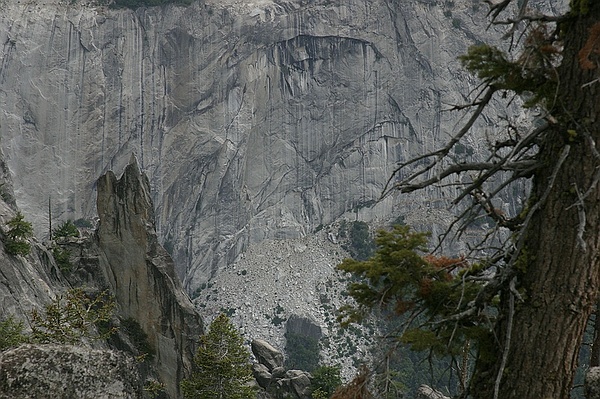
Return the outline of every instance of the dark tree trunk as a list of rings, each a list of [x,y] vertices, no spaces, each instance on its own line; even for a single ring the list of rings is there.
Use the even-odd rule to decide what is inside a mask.
[[[590,36],[600,32],[600,5],[599,1],[588,1],[589,11],[584,15],[578,15],[565,24],[563,61],[558,71],[559,83],[553,116],[559,121],[544,138],[540,146],[542,167],[534,177],[531,206],[548,194],[540,209],[535,212],[525,232],[525,243],[519,259],[516,287],[523,295],[524,301],[514,300],[514,313],[508,303],[512,295],[508,290],[501,297],[502,306],[495,332],[495,338],[490,338],[489,348],[482,348],[471,390],[473,397],[480,399],[510,399],[560,399],[569,397],[586,323],[598,300],[600,243],[600,190],[592,184],[600,162],[594,155],[590,140],[586,140],[586,133],[596,144],[600,138],[600,81],[591,83],[600,76],[599,60],[600,40],[593,40],[590,52]],[[569,145],[569,153],[561,167],[557,169],[557,162]],[[591,188],[580,209],[576,206],[578,194],[582,196]],[[503,371],[496,393],[496,381],[501,367]],[[549,182],[554,178],[555,183],[548,193]],[[579,54],[583,48],[584,60],[579,60]],[[578,239],[578,231],[583,231],[582,240]],[[512,326],[508,323],[512,316]]]

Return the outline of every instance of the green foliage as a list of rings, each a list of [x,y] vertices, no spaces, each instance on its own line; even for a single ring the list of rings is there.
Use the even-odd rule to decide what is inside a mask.
[[[286,344],[285,351],[287,355],[286,366],[289,369],[294,369],[303,370],[311,372],[317,368],[319,361],[319,345],[318,340],[312,337],[290,332],[285,332]]]
[[[4,350],[19,346],[22,342],[23,343],[27,342],[27,336],[23,333],[24,329],[24,325],[22,321],[16,321],[11,315],[8,318],[0,322],[0,351],[4,351]]]
[[[75,344],[85,338],[92,339],[106,339],[114,331],[110,330],[102,334],[97,334],[95,330],[97,325],[110,320],[115,306],[114,301],[106,291],[100,293],[94,297],[88,296],[80,287],[67,291],[65,295],[58,296],[49,304],[45,308],[43,315],[36,310],[32,311],[32,341],[40,343]]]
[[[149,360],[153,358],[155,354],[154,348],[150,344],[148,340],[148,336],[137,321],[132,318],[121,319],[121,327],[122,331],[126,333],[130,339],[132,344],[138,352],[137,355]]]
[[[146,382],[143,389],[147,394],[150,398],[156,398],[160,396],[165,390],[165,384],[162,383],[156,380],[152,379],[147,381]]]
[[[494,85],[500,89],[511,89],[519,86],[513,79],[520,79],[520,68],[514,63],[508,60],[506,54],[497,48],[486,44],[472,46],[468,49],[468,53],[459,57],[459,59],[468,70],[476,73],[478,77],[484,81]]]
[[[344,326],[354,322],[360,322],[371,309],[379,304],[388,305],[394,300],[403,301],[405,291],[407,295],[414,291],[414,286],[422,280],[427,267],[427,263],[418,252],[426,252],[427,234],[421,233],[411,233],[408,226],[395,225],[392,231],[379,231],[376,240],[379,249],[372,258],[364,261],[345,259],[337,268],[351,274],[358,279],[348,284],[348,293],[359,304],[358,308],[346,306],[341,309],[341,315],[339,319]]]
[[[70,273],[73,266],[70,260],[71,253],[69,250],[58,247],[54,247],[52,250],[52,254],[54,259],[60,270],[64,273]]]
[[[339,366],[325,366],[321,365],[311,372],[313,377],[312,384],[314,390],[312,394],[313,399],[330,398],[337,388],[342,385],[342,383]]]
[[[79,231],[77,227],[71,220],[67,220],[67,221],[63,223],[57,228],[52,231],[52,239],[66,238],[75,237],[79,237],[80,235]]]
[[[409,227],[396,225],[391,231],[380,231],[376,239],[378,249],[373,257],[365,261],[347,259],[337,268],[353,274],[356,279],[348,284],[348,292],[358,306],[345,305],[340,311],[339,319],[343,325],[360,321],[373,309],[390,310],[397,315],[420,315],[420,324],[416,327],[405,329],[399,338],[403,342],[409,344],[416,350],[431,350],[440,355],[461,353],[465,340],[477,339],[487,332],[487,327],[492,315],[480,314],[467,315],[458,321],[451,321],[452,316],[466,309],[468,303],[475,299],[481,287],[477,282],[466,280],[468,274],[465,259],[427,256],[421,254],[426,251],[427,234],[411,232]],[[456,269],[462,269],[460,273],[456,273]]]
[[[557,58],[558,50],[548,38],[544,28],[540,27],[532,30],[525,43],[525,49],[523,57],[515,61],[509,60],[507,55],[496,47],[485,44],[471,46],[466,54],[458,58],[468,70],[476,74],[483,81],[498,90],[509,90],[528,97],[524,105],[529,107],[542,103],[550,108],[556,94],[556,73],[553,66]]]
[[[7,253],[12,255],[16,255],[27,256],[31,251],[31,247],[29,243],[24,241],[18,240],[7,240],[5,243],[5,248]]]
[[[339,238],[349,238],[349,243],[344,248],[349,251],[352,257],[357,260],[364,260],[368,258],[374,253],[375,245],[370,233],[368,224],[361,221],[354,221],[348,224],[345,220],[340,223],[339,234]]]
[[[20,255],[25,256],[29,254],[31,250],[31,245],[26,241],[33,236],[33,229],[31,223],[24,220],[24,216],[18,211],[17,215],[8,222],[9,229],[5,235],[5,248],[7,252],[12,255]]]
[[[574,16],[581,15],[587,15],[589,12],[589,4],[590,0],[571,0],[570,5],[570,14]]]
[[[226,315],[220,314],[210,325],[208,333],[200,337],[198,349],[194,359],[194,369],[192,375],[180,383],[183,394],[185,399],[252,399],[256,397],[256,391],[249,384],[253,379],[251,368],[249,351],[244,345],[243,340]]]

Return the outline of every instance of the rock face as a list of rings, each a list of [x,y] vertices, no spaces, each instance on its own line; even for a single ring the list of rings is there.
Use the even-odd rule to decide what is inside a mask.
[[[149,343],[155,352],[150,369],[143,373],[156,374],[165,385],[170,398],[179,398],[179,382],[191,368],[196,342],[203,329],[201,321],[175,273],[172,259],[160,245],[154,230],[154,213],[147,178],[140,171],[134,157],[120,180],[111,171],[98,181],[98,211],[101,225],[95,234],[88,231],[81,238],[62,240],[61,247],[70,251],[71,269],[66,275],[58,268],[49,250],[34,239],[30,240],[32,251],[28,256],[7,255],[0,239],[0,321],[10,316],[23,321],[28,330],[32,309],[40,309],[57,295],[72,287],[82,286],[91,291],[101,291],[108,288],[115,298],[117,306],[117,315],[122,319],[135,319],[147,335]],[[0,200],[0,222],[3,227],[16,213],[14,205],[4,200],[4,195]],[[71,356],[57,357],[55,365],[43,364],[37,371],[41,374],[46,366],[59,367],[67,378],[80,378],[76,375],[69,375],[69,364]],[[46,393],[58,397],[96,397],[76,394],[70,396],[59,386],[48,386]],[[9,189],[11,181],[6,173],[0,186]],[[13,386],[4,385],[0,392],[12,392]],[[33,379],[26,384],[36,385]],[[102,344],[94,343],[98,347],[107,347]]]
[[[63,277],[53,261],[52,254],[34,238],[29,241],[31,248],[31,253],[26,256],[7,254],[4,248],[4,243],[0,239],[0,321],[10,316],[23,321],[27,327],[33,309],[40,309],[52,299],[56,294],[67,287],[68,283]],[[0,228],[3,232],[7,230],[6,223],[16,216],[17,211],[12,186],[12,182],[9,170],[0,151]]]
[[[201,321],[175,274],[173,262],[158,240],[154,230],[154,211],[147,177],[140,170],[134,156],[119,180],[111,171],[99,178],[97,185],[98,198],[97,202],[100,224],[98,230],[99,247],[106,262],[104,270],[109,284],[119,306],[118,312],[120,317],[135,319],[147,335],[150,344],[156,351],[154,363],[161,381],[165,383],[170,397],[175,399],[179,394],[179,382],[191,369],[191,364],[195,351],[195,344],[202,331]]]
[[[189,293],[237,258],[243,250],[263,240],[301,237],[344,216],[365,220],[388,219],[403,214],[414,215],[415,220],[438,219],[445,213],[430,210],[444,205],[432,202],[441,192],[399,199],[392,196],[372,207],[397,162],[433,146],[453,130],[460,114],[442,113],[442,104],[462,103],[472,81],[457,65],[456,57],[483,32],[485,9],[468,0],[450,2],[367,0],[267,0],[249,3],[236,0],[199,0],[187,8],[173,5],[132,10],[114,10],[78,2],[51,0],[30,1],[6,0],[0,3],[0,133],[8,164],[16,175],[15,196],[24,213],[34,218],[39,232],[44,232],[48,196],[52,199],[57,218],[94,217],[93,181],[108,170],[121,170],[134,150],[152,183],[159,237],[172,254]]]
[[[17,348],[0,353],[0,398],[7,399],[77,398],[82,399],[135,399],[143,397],[143,385],[140,379],[135,362],[132,358],[118,352],[70,346],[46,345],[24,345]]]

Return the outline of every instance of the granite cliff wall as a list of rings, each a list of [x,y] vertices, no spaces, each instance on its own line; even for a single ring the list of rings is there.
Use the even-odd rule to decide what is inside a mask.
[[[372,208],[396,162],[433,146],[451,132],[461,115],[441,112],[445,103],[462,103],[474,80],[459,68],[456,59],[483,29],[483,13],[476,1],[308,0],[262,0],[254,2],[227,0],[201,0],[188,7],[168,6],[130,10],[114,10],[81,2],[4,0],[0,5],[0,142],[15,177],[16,198],[26,215],[34,220],[39,233],[43,233],[48,197],[58,218],[95,218],[94,187],[95,178],[111,169],[122,170],[133,151],[150,180],[157,212],[157,233],[175,260],[178,274],[190,292],[238,257],[248,246],[266,239],[299,238],[343,216],[368,220],[418,212],[420,220],[432,215],[424,211],[441,192],[400,200],[392,197]]]

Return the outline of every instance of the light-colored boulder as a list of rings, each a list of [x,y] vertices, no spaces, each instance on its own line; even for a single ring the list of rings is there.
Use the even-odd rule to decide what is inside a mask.
[[[41,399],[45,398],[94,399],[141,399],[143,395],[143,384],[139,376],[135,360],[121,352],[98,350],[74,346],[54,345],[25,345],[0,353],[0,399]]]

